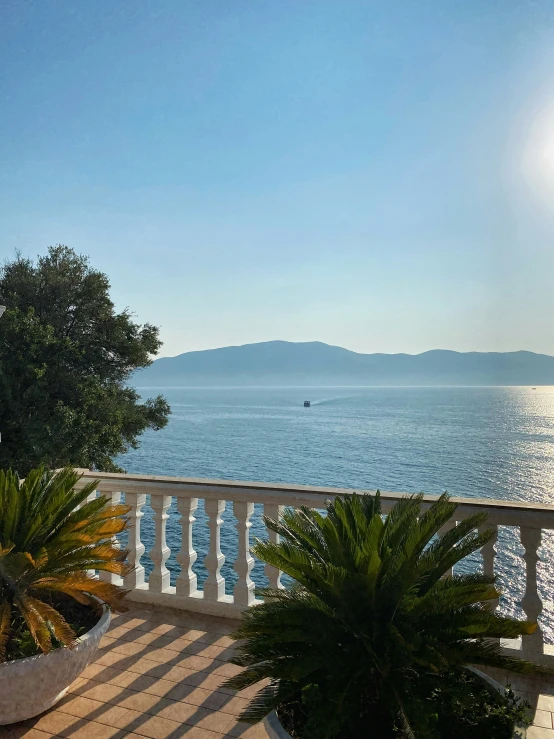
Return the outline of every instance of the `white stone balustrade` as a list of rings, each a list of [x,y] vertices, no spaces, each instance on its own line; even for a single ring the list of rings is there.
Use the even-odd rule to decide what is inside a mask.
[[[456,521],[451,520],[443,526],[438,532],[439,536],[443,536],[449,531],[456,525]],[[452,577],[453,573],[453,568],[449,568],[443,577],[447,578],[448,577]]]
[[[197,558],[197,554],[194,549],[192,536],[193,532],[193,525],[195,521],[194,513],[198,506],[198,498],[188,498],[184,497],[177,499],[177,504],[178,510],[181,515],[182,545],[181,549],[176,559],[181,568],[181,572],[176,582],[176,592],[178,595],[191,596],[197,592],[197,578],[192,568]]]
[[[151,496],[151,506],[154,511],[155,519],[155,536],[154,545],[149,554],[154,566],[154,568],[149,578],[149,589],[155,592],[163,593],[170,587],[170,573],[166,565],[166,563],[170,555],[170,551],[166,541],[166,532],[167,520],[169,517],[167,512],[171,504],[171,496],[155,494]]]
[[[541,542],[541,529],[521,526],[521,542],[525,550],[524,558],[526,569],[526,589],[521,604],[528,620],[536,622],[544,608],[537,590],[537,576],[538,548]],[[535,652],[543,652],[543,639],[542,632],[539,626],[533,635],[522,637],[524,650]]]
[[[344,489],[137,475],[90,472],[85,471],[79,484],[83,485],[93,479],[99,481],[97,493],[107,495],[116,503],[123,493],[130,508],[128,541],[129,559],[134,568],[123,580],[123,586],[130,590],[129,599],[179,608],[220,616],[236,617],[246,608],[258,603],[251,574],[255,563],[250,551],[250,532],[255,503],[263,504],[264,516],[277,520],[286,506],[319,508],[338,495],[350,495],[353,491]],[[498,526],[506,526],[519,530],[524,552],[521,565],[526,577],[525,591],[521,604],[527,618],[536,622],[544,608],[537,585],[537,567],[542,530],[554,529],[554,509],[552,505],[453,497],[453,502],[457,503],[456,520],[460,521],[476,513],[486,512],[489,518],[481,530],[493,528],[494,536],[481,550],[484,572],[494,574],[498,549]],[[226,592],[225,581],[221,571],[226,559],[220,546],[222,527],[232,526],[233,514],[236,521],[237,556],[232,564],[237,577],[232,594]],[[181,571],[172,587],[167,563],[170,553],[165,536],[172,499],[176,499],[178,514],[176,520],[181,531],[181,544],[175,556]],[[154,514],[154,543],[149,555],[154,567],[147,579],[141,561],[145,549],[141,536],[141,524],[148,495]],[[209,545],[204,561],[207,576],[202,589],[198,588],[197,577],[192,568],[198,557],[193,545],[193,527],[207,525]],[[543,635],[539,627],[533,636],[523,637],[522,651],[535,657],[539,654],[546,660]],[[281,572],[266,564],[265,572],[270,588],[281,588]],[[383,507],[386,513],[405,494],[381,492]],[[208,524],[200,524],[196,519],[199,500],[203,501]],[[424,495],[424,508],[437,498]],[[269,530],[269,541],[278,541],[278,535]],[[506,650],[515,654],[518,650],[512,647]],[[444,527],[444,532],[453,525],[453,521]],[[114,582],[112,575],[103,575]]]
[[[145,572],[140,560],[145,551],[145,547],[142,542],[141,537],[141,520],[144,515],[142,509],[146,502],[146,494],[126,492],[125,495],[127,505],[131,508],[129,515],[128,534],[129,562],[133,568],[130,573],[124,577],[124,587],[133,591],[145,587],[144,576]]]
[[[226,504],[224,500],[216,500],[210,499],[205,501],[205,512],[208,517],[209,539],[209,550],[204,562],[208,575],[204,585],[204,599],[217,602],[221,600],[225,594],[225,581],[221,574],[221,568],[225,560],[220,544],[220,534],[223,521],[221,517],[225,509]]]
[[[255,598],[254,591],[255,585],[250,576],[251,571],[254,565],[254,560],[250,553],[249,544],[249,530],[252,526],[250,519],[254,511],[254,503],[250,502],[236,501],[233,504],[233,509],[237,522],[238,544],[238,553],[234,568],[238,576],[238,579],[233,592],[235,603],[241,606],[249,606],[254,602]]]
[[[111,573],[103,571],[99,572],[100,578],[117,585],[123,585],[123,580],[121,576]],[[110,499],[113,505],[119,504],[121,500],[121,492],[108,492],[104,491],[102,494],[106,497]],[[118,537],[114,537],[113,543],[115,548],[120,548],[120,544],[117,538]]]
[[[483,533],[489,530],[493,529],[493,535],[490,541],[481,548],[481,553],[483,561],[483,570],[484,574],[492,576],[495,574],[494,567],[496,552],[495,544],[496,544],[498,537],[498,527],[485,524],[479,528],[479,533]],[[494,611],[498,609],[499,603],[499,599],[496,599],[488,602],[488,606]],[[490,641],[499,642],[498,638]]]
[[[281,572],[273,566],[266,564],[264,568],[264,571],[267,578],[269,587],[276,589],[283,587],[281,580]],[[278,521],[285,507],[269,503],[264,504],[264,515],[271,520]],[[274,543],[278,543],[280,536],[275,532],[269,529],[268,534],[268,540]]]

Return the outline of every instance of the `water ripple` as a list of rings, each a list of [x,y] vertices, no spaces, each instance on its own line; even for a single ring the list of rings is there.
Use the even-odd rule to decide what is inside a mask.
[[[445,490],[457,496],[554,503],[554,388],[323,388],[161,389],[175,411],[166,429],[145,434],[139,449],[130,452],[118,461],[130,472],[388,490],[437,494]],[[525,587],[519,531],[501,526],[497,548],[497,570],[503,590],[502,610],[521,615],[520,601]],[[549,642],[554,642],[554,532],[543,532],[538,571],[539,590],[545,607],[541,621]],[[236,555],[236,520],[228,503],[222,530],[222,546],[226,559],[223,569],[228,593],[236,580],[232,565]],[[201,501],[193,536],[199,556],[195,568],[201,584],[206,577],[202,562],[208,548],[206,518]],[[168,520],[168,544],[172,551],[168,564],[174,580],[180,570],[174,558],[182,543],[175,500]],[[152,512],[147,505],[143,522],[143,538],[147,552],[152,547],[154,532]],[[265,536],[260,505],[256,505],[252,531],[255,536]],[[252,576],[257,584],[265,583],[261,564],[257,562]],[[460,565],[463,570],[481,566],[478,555]],[[153,566],[147,553],[142,559],[148,572]],[[313,407],[304,409],[303,400],[310,397]]]

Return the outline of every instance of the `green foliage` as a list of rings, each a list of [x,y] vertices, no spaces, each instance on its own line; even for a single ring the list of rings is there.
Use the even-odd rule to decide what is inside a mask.
[[[106,471],[119,471],[112,458],[137,446],[137,437],[148,428],[157,430],[166,425],[170,407],[161,395],[142,403],[136,391],[126,386],[126,382],[135,370],[149,365],[161,346],[156,326],[135,324],[128,309],[118,314],[109,296],[109,282],[107,276],[90,267],[87,259],[64,246],[55,246],[35,263],[20,256],[0,269],[0,303],[8,307],[0,322],[0,469],[14,468],[23,476],[34,467],[60,468],[69,465]]]
[[[443,676],[427,698],[429,715],[435,717],[435,729],[438,736],[450,739],[503,739],[510,736],[514,723],[529,724],[530,704],[515,695],[510,686],[506,688],[504,694],[500,694],[492,687],[475,675],[469,672],[452,671]]]
[[[56,605],[70,601],[98,610],[98,599],[114,608],[120,607],[125,592],[111,583],[96,578],[89,570],[97,570],[123,575],[130,571],[125,561],[128,553],[113,546],[113,537],[125,529],[128,506],[111,504],[104,496],[86,502],[86,498],[95,490],[97,482],[90,483],[77,492],[74,488],[80,476],[68,468],[56,473],[47,472],[40,468],[30,472],[22,483],[15,473],[0,471],[0,662],[13,651],[13,641],[18,650],[28,654],[32,642],[39,651],[47,652],[57,645],[72,646],[77,635]]]
[[[280,522],[266,520],[267,526],[281,536],[279,544],[258,540],[253,548],[254,555],[291,576],[297,583],[289,590],[262,590],[268,601],[247,611],[234,637],[242,640],[235,663],[246,669],[226,684],[238,690],[266,681],[241,717],[252,724],[286,701],[300,700],[308,707],[315,702],[318,710],[309,710],[303,737],[322,739],[366,737],[369,726],[382,726],[380,736],[390,735],[394,728],[404,737],[432,737],[434,720],[428,699],[433,690],[439,689],[446,672],[462,672],[467,664],[487,665],[525,673],[535,671],[533,664],[504,656],[491,638],[512,638],[535,631],[536,625],[495,614],[487,604],[500,596],[492,578],[478,573],[446,577],[452,566],[490,541],[491,532],[479,534],[475,530],[486,522],[483,515],[472,516],[445,533],[438,533],[454,516],[456,506],[444,495],[423,512],[421,496],[406,497],[397,503],[385,518],[382,514],[380,495],[339,498],[328,504],[326,516],[308,509],[286,510]]]
[[[440,739],[511,739],[514,725],[521,727],[530,723],[531,707],[529,703],[516,696],[509,685],[501,693],[472,671],[453,670],[440,675],[440,680],[434,680],[434,686],[426,685],[427,693],[422,687],[418,694],[423,697],[428,726],[424,736]],[[284,728],[295,739],[304,739],[310,735],[305,732],[310,716],[323,709],[324,698],[317,686],[313,685],[303,689],[299,699],[279,707],[278,716]],[[399,739],[402,733],[397,726],[392,726],[389,718],[388,727],[379,726],[379,716],[373,716],[372,732],[366,731],[366,736],[393,737]],[[381,721],[387,717],[381,715]]]

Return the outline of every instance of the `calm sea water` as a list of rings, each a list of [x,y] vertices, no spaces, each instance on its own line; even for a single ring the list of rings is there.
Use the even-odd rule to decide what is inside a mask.
[[[172,406],[172,416],[166,429],[145,434],[140,447],[118,460],[129,472],[358,488],[438,494],[446,490],[457,496],[554,503],[554,387],[456,388],[314,388],[167,389],[141,388],[144,398],[162,391]],[[502,554],[497,558],[499,577],[504,590],[501,606],[506,612],[522,615],[519,604],[524,588],[522,550],[516,530],[501,527],[497,549]],[[554,641],[554,535],[544,531],[539,568],[539,586],[545,609],[541,620],[549,641]],[[222,549],[227,558],[222,571],[229,593],[235,581],[233,563],[236,553],[236,523],[229,503],[222,530]],[[206,576],[202,563],[208,545],[204,511],[200,504],[193,536],[198,558],[195,568],[201,584]],[[168,523],[168,544],[173,550],[168,564],[174,581],[179,569],[174,557],[181,545],[178,515],[174,503]],[[148,552],[153,542],[152,511],[146,506],[142,536]],[[252,534],[264,536],[264,528],[260,520],[261,506],[256,506]],[[258,562],[253,573],[256,584],[265,584],[262,568]],[[467,570],[481,565],[479,556],[463,565]],[[147,552],[142,559],[148,573],[152,566]],[[311,399],[311,408],[303,408],[303,399]]]

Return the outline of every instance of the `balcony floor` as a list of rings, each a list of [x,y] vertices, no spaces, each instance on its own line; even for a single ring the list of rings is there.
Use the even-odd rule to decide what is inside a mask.
[[[109,629],[94,660],[56,706],[40,716],[18,724],[0,727],[0,739],[46,739],[53,736],[69,739],[137,739],[147,737],[151,739],[221,739],[228,737],[250,739],[266,739],[268,735],[262,725],[251,726],[237,721],[236,717],[247,703],[247,697],[255,691],[245,691],[238,694],[221,687],[225,679],[241,670],[226,661],[232,653],[232,641],[227,636],[237,624],[227,619],[217,619],[199,614],[132,604],[131,609],[123,614],[114,615]]]
[[[268,735],[262,725],[251,726],[238,722],[236,718],[255,691],[251,689],[237,694],[221,687],[226,678],[236,673],[239,669],[227,662],[232,652],[232,642],[228,636],[237,622],[175,610],[133,604],[126,614],[115,615],[94,661],[71,687],[67,695],[52,709],[34,719],[0,728],[0,739],[47,739],[52,736],[67,739],[179,739],[221,739],[226,738],[267,739]],[[491,671],[492,676],[504,684],[508,683],[533,705],[534,725],[528,729],[527,739],[554,739],[554,676],[543,676],[531,679]]]

